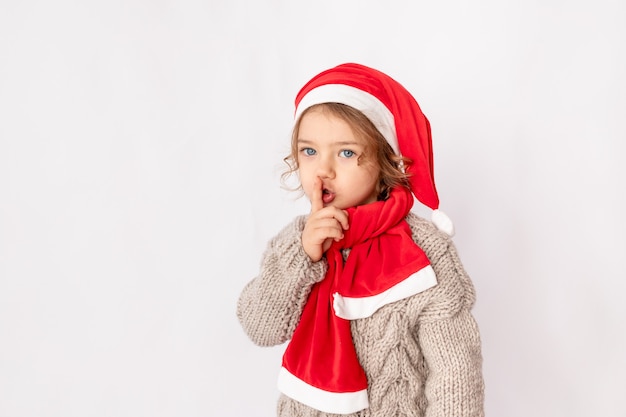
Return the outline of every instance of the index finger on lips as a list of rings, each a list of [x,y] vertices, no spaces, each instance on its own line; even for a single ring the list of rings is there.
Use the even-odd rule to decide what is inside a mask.
[[[323,193],[323,185],[321,179],[318,177],[316,177],[313,184],[313,188],[310,199],[311,199],[311,213],[315,213],[323,208],[323,201],[322,197]]]

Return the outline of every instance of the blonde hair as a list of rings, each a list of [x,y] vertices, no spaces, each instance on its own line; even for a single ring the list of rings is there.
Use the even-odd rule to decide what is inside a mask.
[[[354,134],[365,142],[365,153],[359,157],[359,162],[371,161],[377,164],[380,169],[379,179],[377,187],[378,200],[384,200],[388,198],[391,189],[400,186],[410,189],[408,177],[401,167],[407,168],[411,160],[395,154],[391,146],[370,120],[360,111],[350,106],[339,103],[324,103],[311,106],[302,113],[294,125],[291,138],[291,153],[283,159],[289,168],[281,176],[283,185],[288,177],[299,169],[298,160],[298,140],[299,130],[302,119],[309,111],[316,110],[321,111],[339,118],[347,123],[351,128]],[[295,190],[302,190],[301,185]]]

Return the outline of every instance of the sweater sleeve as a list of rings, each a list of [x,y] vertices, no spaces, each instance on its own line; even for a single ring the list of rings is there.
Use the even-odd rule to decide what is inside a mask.
[[[473,286],[461,263],[452,241],[446,236],[435,230],[422,230],[433,226],[428,223],[417,226],[414,230],[414,236],[429,258],[437,276],[438,284],[432,290],[431,298],[418,319],[418,337],[428,372],[425,388],[427,402],[426,417],[484,417],[484,386],[482,372],[482,360],[480,336],[477,324],[470,311],[476,298]]]
[[[312,286],[323,279],[327,270],[325,258],[317,262],[312,262],[301,245],[301,235],[306,218],[302,216],[297,218],[270,241],[263,256],[259,275],[247,284],[240,295],[237,306],[237,316],[244,330],[253,342],[261,346],[271,346],[281,344],[290,339],[298,323]]]
[[[481,368],[481,361],[480,343],[476,324],[468,309],[463,309],[452,317],[428,323],[421,324],[419,335],[425,360],[429,370],[429,375],[426,381],[425,392],[428,403],[426,417],[475,417],[484,416],[483,405],[483,382]]]

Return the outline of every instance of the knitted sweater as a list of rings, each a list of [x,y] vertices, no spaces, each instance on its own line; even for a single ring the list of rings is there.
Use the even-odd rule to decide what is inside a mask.
[[[452,241],[429,222],[410,212],[406,219],[411,228],[414,241],[425,251],[437,276],[438,284],[431,289],[385,306],[369,317],[351,321],[352,336],[359,360],[368,378],[369,407],[348,417],[483,417],[483,395],[482,360],[478,327],[470,312],[475,299],[474,288],[460,261]],[[252,341],[261,346],[269,346],[281,344],[289,340],[298,323],[312,285],[324,278],[327,268],[325,259],[312,263],[302,248],[301,235],[306,219],[305,215],[297,218],[270,241],[262,262],[260,275],[247,284],[241,293],[237,307],[239,321]],[[325,417],[334,415],[315,410],[281,394],[278,404],[278,417]]]

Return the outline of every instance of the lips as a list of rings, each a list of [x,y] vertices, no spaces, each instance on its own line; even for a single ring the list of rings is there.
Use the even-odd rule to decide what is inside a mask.
[[[324,204],[328,204],[332,202],[335,198],[335,194],[332,192],[326,189],[323,189],[322,194],[322,202],[323,200]]]

